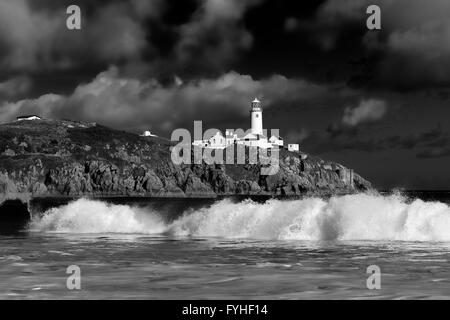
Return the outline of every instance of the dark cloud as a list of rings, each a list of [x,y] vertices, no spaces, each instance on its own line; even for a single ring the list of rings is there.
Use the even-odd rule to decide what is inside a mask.
[[[288,17],[284,22],[284,28],[286,32],[292,32],[296,30],[299,26],[299,21],[297,18],[293,17]]]
[[[331,50],[337,47],[346,35],[348,25],[364,30],[367,16],[365,12],[367,7],[372,4],[380,5],[381,11],[382,29],[378,31],[365,30],[360,39],[354,39],[362,45],[368,57],[373,56],[372,64],[373,79],[369,79],[371,83],[379,86],[398,89],[412,89],[428,87],[446,87],[450,85],[450,75],[447,71],[450,67],[450,21],[447,16],[450,9],[450,2],[443,0],[429,1],[425,6],[423,1],[417,0],[379,0],[375,2],[367,0],[329,0],[321,6],[315,19],[311,23],[319,34],[317,40],[325,50]]]
[[[285,140],[284,141],[292,143],[298,143],[300,144],[306,139],[310,136],[310,132],[307,129],[303,128],[298,131],[294,130],[292,130],[288,132],[284,135],[281,137]]]
[[[429,159],[446,157],[450,156],[450,147],[445,147],[441,148],[427,149],[423,151],[418,153],[417,156],[420,159]]]
[[[236,58],[240,51],[251,49],[253,38],[251,34],[245,27],[242,20],[245,13],[249,8],[261,2],[261,0],[203,0],[190,21],[179,28],[179,33],[180,39],[175,48],[175,54],[178,61],[181,65],[187,65],[198,70],[207,67],[217,70],[223,71],[222,68],[227,65]]]
[[[331,152],[344,152],[350,150],[355,150],[365,152],[373,152],[380,149],[380,146],[377,140],[373,138],[365,138],[361,130],[356,128],[346,129],[340,126],[330,125],[326,132],[314,131],[304,140],[304,147],[307,151],[320,154]]]
[[[80,1],[79,5],[82,11],[82,31],[67,31],[65,8],[71,3],[62,0],[57,6],[53,2],[45,1],[35,6],[32,1],[22,0],[14,1],[0,0],[0,66],[4,72],[24,71],[39,72],[51,70],[74,70],[81,67],[93,65],[106,67],[112,63],[128,74],[157,75],[163,78],[179,74],[192,76],[212,72],[218,75],[228,70],[228,66],[235,61],[240,52],[250,49],[253,41],[252,34],[246,29],[243,21],[245,12],[263,0],[205,0],[197,1],[197,7],[185,21],[171,18],[167,13],[168,8],[177,10],[177,5],[166,3],[160,0],[139,0],[94,2]]]
[[[144,50],[149,50],[149,46],[146,40],[146,32],[143,28],[140,18],[146,10],[154,10],[154,6],[145,10],[149,5],[141,5],[136,1],[124,3],[112,2],[94,10],[89,15],[82,9],[82,30],[70,31],[66,28],[66,19],[65,8],[62,3],[58,8],[33,8],[31,2],[23,0],[13,1],[1,0],[0,5],[0,46],[2,50],[0,56],[0,65],[3,71],[30,71],[35,72],[58,69],[69,70],[86,64],[119,62],[124,59],[129,60],[134,60],[139,58]]]
[[[382,143],[388,148],[394,148],[413,149],[417,147],[442,147],[448,145],[449,141],[448,133],[444,132],[441,127],[437,127],[423,132],[404,136],[396,135],[383,140]]]
[[[14,1],[0,0],[0,66],[4,72],[56,70],[71,70],[92,65],[106,67],[112,63],[128,74],[171,78],[176,74],[193,78],[207,74],[216,76],[235,68],[240,59],[254,51],[255,39],[266,42],[262,55],[276,53],[269,66],[283,65],[287,50],[304,55],[305,49],[311,52],[312,59],[321,59],[321,68],[308,68],[304,76],[316,82],[321,72],[326,72],[326,79],[341,82],[346,79],[350,85],[360,86],[373,85],[386,88],[405,89],[432,87],[444,88],[450,84],[449,68],[450,64],[450,23],[446,13],[450,10],[449,1],[437,0],[429,3],[424,10],[423,2],[418,0],[377,0],[382,10],[382,30],[374,32],[365,28],[366,14],[365,9],[373,2],[366,0],[336,0],[320,1],[313,5],[308,2],[297,8],[283,3],[289,10],[271,12],[274,6],[268,6],[269,0],[205,0],[193,1],[190,10],[185,10],[186,5],[177,4],[160,0],[96,1],[79,0],[83,15],[83,29],[79,32],[68,31],[65,27],[65,8],[71,1],[40,1],[20,0]],[[352,55],[361,62],[338,66],[334,62],[334,58],[324,58],[327,52],[339,58]],[[253,11],[266,7],[266,11],[254,18]],[[268,24],[265,28],[255,29],[253,21],[259,25]],[[173,12],[187,11],[173,19]],[[318,43],[320,50],[311,46],[309,42]],[[302,17],[303,12],[311,12],[308,16]],[[290,69],[286,64],[279,69]],[[281,73],[273,70],[268,73]]]
[[[423,146],[425,149],[417,153],[416,157],[420,159],[440,158],[450,156],[450,135],[448,132],[444,132],[440,127],[429,131],[422,134],[417,137],[416,141],[410,143],[409,147],[413,148],[419,145]]]
[[[440,126],[418,133],[380,137],[368,137],[367,132],[373,131],[374,126],[354,127],[348,127],[337,124],[330,124],[325,132],[314,131],[306,137],[304,144],[308,148],[317,153],[335,152],[339,151],[352,150],[372,153],[383,151],[398,151],[400,150],[416,152],[416,157],[420,159],[444,157],[450,155],[450,136],[449,132],[444,131]]]

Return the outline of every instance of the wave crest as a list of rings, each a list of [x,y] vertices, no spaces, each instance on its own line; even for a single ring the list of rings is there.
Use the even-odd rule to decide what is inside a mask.
[[[418,199],[411,201],[398,194],[386,196],[375,194],[358,194],[330,198],[326,200],[318,198],[308,198],[300,200],[270,200],[263,204],[248,200],[237,203],[227,200],[219,201],[212,205],[193,212],[187,212],[173,222],[165,222],[159,213],[152,210],[123,205],[111,205],[100,201],[80,199],[61,207],[49,210],[40,218],[32,220],[29,228],[35,231],[73,233],[132,233],[155,234],[165,233],[180,236],[268,239],[285,240],[393,240],[416,241],[450,241],[450,207],[446,204],[438,202],[425,202]]]
[[[30,222],[29,229],[31,231],[66,233],[147,233],[151,234],[164,232],[166,226],[160,217],[156,214],[140,208],[133,207],[126,205],[113,205],[100,201],[84,199],[79,199],[61,207],[53,208],[47,211],[40,218],[36,217]]]

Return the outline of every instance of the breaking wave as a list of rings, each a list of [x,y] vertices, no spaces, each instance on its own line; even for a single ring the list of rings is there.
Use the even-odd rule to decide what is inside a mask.
[[[398,194],[385,196],[377,194],[358,194],[330,198],[326,200],[319,198],[308,198],[300,200],[270,200],[265,203],[259,203],[248,200],[237,203],[227,200],[219,201],[212,205],[192,212],[186,212],[174,221],[166,222],[160,213],[153,210],[125,205],[114,205],[94,200],[80,199],[61,207],[49,210],[40,218],[32,220],[29,227],[31,231],[70,233],[124,233],[165,234],[180,236],[296,240],[393,240],[416,241],[450,241],[450,206],[440,202],[427,202],[417,199],[411,201]]]
[[[64,233],[163,233],[166,229],[166,226],[161,218],[156,214],[143,209],[126,205],[113,205],[100,201],[84,199],[79,199],[61,207],[53,208],[47,211],[39,218],[33,218],[29,225],[29,231],[38,231]]]

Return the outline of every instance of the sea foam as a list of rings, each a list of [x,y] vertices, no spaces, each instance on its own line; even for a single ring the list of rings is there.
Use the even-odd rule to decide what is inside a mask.
[[[29,227],[31,231],[69,233],[120,233],[169,234],[175,236],[242,238],[277,240],[392,240],[415,241],[450,241],[450,207],[446,204],[438,202],[427,202],[417,199],[411,201],[398,194],[385,196],[377,194],[357,194],[355,195],[337,196],[329,199],[307,198],[300,200],[270,200],[265,203],[259,203],[249,200],[236,203],[229,200],[221,200],[212,205],[199,210],[186,212],[174,221],[168,222],[164,221],[163,215],[153,210],[125,205],[114,205],[94,200],[80,199],[58,208],[54,208],[44,213],[42,217],[33,219]]]

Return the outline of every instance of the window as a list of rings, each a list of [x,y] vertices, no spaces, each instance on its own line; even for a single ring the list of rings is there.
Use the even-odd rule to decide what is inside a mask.
[[[259,114],[254,115],[256,116],[257,119],[259,116]]]

